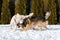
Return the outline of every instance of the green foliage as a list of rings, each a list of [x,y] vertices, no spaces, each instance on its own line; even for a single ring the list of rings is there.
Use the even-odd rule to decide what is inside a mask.
[[[43,0],[32,0],[31,7],[31,12],[33,12],[35,16],[43,16],[44,10],[44,4]]]
[[[9,23],[11,18],[10,11],[8,7],[8,0],[3,0],[2,7],[1,19],[1,23],[4,24],[5,24]]]
[[[14,0],[8,0],[10,1],[6,0],[3,0],[2,7],[1,19],[0,23],[5,24],[9,23],[11,19],[11,17],[15,14],[20,13],[18,14],[26,15],[28,13],[27,10],[30,11],[30,10],[27,9],[31,9],[31,13],[32,11],[34,14],[34,16],[44,16],[44,12],[47,12],[45,11],[50,10],[51,11],[51,15],[48,20],[49,22],[49,24],[53,24],[57,23],[57,19],[58,21],[57,17],[58,15],[56,14],[60,12],[60,9],[59,10],[58,12],[57,10],[58,6],[60,8],[60,0],[31,0],[31,4],[32,5],[28,4],[27,0],[16,0],[15,6],[14,4]],[[59,24],[60,22],[60,15],[59,17]],[[30,5],[31,7],[32,8],[29,7]],[[57,1],[57,2],[56,3],[56,1]],[[57,3],[58,3],[58,4],[57,5]],[[28,7],[28,5],[29,5],[29,6]],[[1,9],[1,8],[0,7],[0,9]]]
[[[18,13],[24,15],[26,15],[26,0],[17,0],[15,6],[15,14]]]
[[[55,0],[49,0],[48,9],[52,10],[51,11],[51,15],[49,19],[49,24],[54,24],[58,21],[55,20],[57,20],[56,9],[56,5]]]

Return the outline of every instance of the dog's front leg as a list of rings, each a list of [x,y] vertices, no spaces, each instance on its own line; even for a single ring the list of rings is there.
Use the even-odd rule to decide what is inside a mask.
[[[46,22],[43,22],[42,24],[45,29],[47,30],[48,29],[47,26]]]
[[[14,31],[16,31],[17,30],[17,26],[15,26],[13,30]]]
[[[43,30],[42,29],[42,27],[41,26],[37,26],[39,27],[39,31]]]
[[[17,30],[17,25],[15,23],[13,26],[12,32],[13,30],[13,32]]]
[[[26,27],[24,27],[22,31],[25,31],[30,29],[30,24],[27,24]]]

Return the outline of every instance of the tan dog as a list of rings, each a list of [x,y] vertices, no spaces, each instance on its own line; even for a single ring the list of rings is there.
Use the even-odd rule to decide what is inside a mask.
[[[29,19],[27,19],[26,23],[27,22],[26,26],[24,26],[24,30],[29,30],[30,28],[35,29],[36,25],[39,27],[39,30],[43,29],[41,28],[43,27],[47,29],[45,19],[41,20],[43,19],[38,19],[41,17],[37,17],[32,20],[31,18],[31,20]]]
[[[43,27],[47,29],[46,18],[47,20],[50,15],[50,13],[48,11],[45,15],[45,17],[39,16],[32,16],[34,17],[24,19],[25,26],[22,27],[24,27],[23,30],[29,30],[31,28],[35,29],[36,25],[39,27],[39,30],[42,30],[42,26]],[[23,25],[24,25],[24,24],[23,23]]]

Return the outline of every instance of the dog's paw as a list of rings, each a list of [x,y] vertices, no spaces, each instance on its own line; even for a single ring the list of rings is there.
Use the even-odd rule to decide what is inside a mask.
[[[20,30],[20,32],[27,31],[25,30]]]

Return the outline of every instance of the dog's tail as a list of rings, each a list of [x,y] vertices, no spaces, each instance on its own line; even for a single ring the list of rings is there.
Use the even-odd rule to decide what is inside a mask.
[[[51,12],[46,12],[45,17],[45,19],[48,19],[51,14]]]

